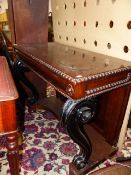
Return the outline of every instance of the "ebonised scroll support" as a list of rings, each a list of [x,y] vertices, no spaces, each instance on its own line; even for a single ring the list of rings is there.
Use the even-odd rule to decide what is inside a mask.
[[[23,83],[26,87],[30,89],[32,93],[31,97],[28,97],[27,99],[27,103],[30,105],[32,105],[38,101],[39,97],[39,95],[37,89],[35,87],[26,76],[25,73],[29,71],[31,71],[18,59],[17,59],[14,64],[14,71],[17,81],[19,81],[19,83]]]
[[[84,124],[88,124],[92,119],[95,115],[97,108],[98,101],[96,96],[92,98],[86,99],[82,101],[76,101],[68,99],[64,105],[63,109],[62,118],[61,117],[63,126],[66,128],[66,129],[69,135],[72,139],[73,141],[79,145],[80,149],[80,153],[74,157],[73,162],[73,163],[77,168],[79,170],[83,169],[86,165],[87,164],[89,159],[92,152],[92,145],[89,138],[84,129]]]

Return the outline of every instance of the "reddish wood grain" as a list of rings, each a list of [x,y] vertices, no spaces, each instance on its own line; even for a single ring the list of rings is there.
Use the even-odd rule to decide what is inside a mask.
[[[8,0],[9,14],[9,22],[11,30],[12,36],[12,42],[15,43],[43,43],[47,42],[48,38],[48,0],[39,0],[35,1],[19,0],[20,1],[12,0]]]
[[[18,98],[18,94],[13,80],[12,77],[11,72],[10,72],[8,64],[5,57],[0,57],[0,101],[5,101],[14,100]]]
[[[74,48],[56,43],[47,45],[49,46],[39,44],[21,45],[15,45],[15,48],[18,54],[24,63],[25,63],[39,75],[45,79],[49,82],[58,90],[66,96],[70,97],[73,99],[78,99],[89,96],[93,95],[97,95],[114,89],[123,85],[131,82],[131,78],[130,74],[131,70],[131,63],[127,61],[92,52]],[[107,58],[109,61],[109,66],[105,65],[105,61]],[[84,58],[83,59],[82,54],[85,54]],[[75,55],[74,53],[75,50]]]
[[[18,175],[19,173],[19,164],[18,147],[17,128],[16,119],[16,115],[15,102],[18,97],[18,95],[13,79],[11,75],[10,69],[9,69],[7,61],[5,57],[0,57],[0,135],[6,135],[6,144],[8,152],[7,156],[9,163],[11,175]]]

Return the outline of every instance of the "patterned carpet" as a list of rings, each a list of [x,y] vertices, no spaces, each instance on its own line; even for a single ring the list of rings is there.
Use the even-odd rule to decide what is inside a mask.
[[[67,175],[69,170],[68,166],[70,162],[71,162],[74,155],[78,152],[78,148],[77,147],[68,136],[65,132],[63,128],[61,128],[58,122],[54,116],[49,111],[39,110],[29,113],[27,109],[26,111],[25,118],[25,129],[23,135],[23,142],[20,146],[20,151],[22,160],[21,165],[21,175],[32,175],[37,174],[41,175],[54,174],[60,174]],[[7,163],[6,154],[6,149],[2,148],[1,147],[0,154],[0,174],[2,175],[6,175],[6,172],[9,172],[8,161]]]
[[[21,162],[21,170],[20,175],[69,175],[69,164],[72,160],[73,156],[79,151],[78,147],[69,137],[51,112],[43,110],[38,110],[29,112],[27,107],[25,114],[25,124],[24,122],[25,129],[23,133],[23,137],[23,141],[21,141],[21,137],[20,137],[19,142]],[[0,140],[0,175],[10,175],[10,173],[7,159],[6,158],[6,150],[4,146],[5,141],[5,137],[1,137]],[[131,156],[131,129],[128,129],[126,138],[125,139],[125,144],[124,144],[122,152],[117,152],[116,157],[118,156],[129,157]],[[95,169],[97,169],[102,168],[106,166],[111,166],[109,165],[114,164],[114,162],[110,160],[106,160],[105,162]],[[22,134],[18,134],[21,136]]]

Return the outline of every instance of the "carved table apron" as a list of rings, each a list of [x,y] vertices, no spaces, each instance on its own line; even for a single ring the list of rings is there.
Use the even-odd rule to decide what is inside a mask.
[[[7,61],[5,57],[0,57],[0,136],[3,135],[7,136],[6,137],[6,145],[8,152],[7,156],[9,163],[11,175],[18,175],[19,173],[19,167],[18,148],[17,129],[16,120],[16,115],[15,102],[18,97],[17,91],[13,80],[11,74]]]
[[[41,77],[46,81],[50,83],[60,94],[66,98],[62,107],[61,119],[62,125],[66,128],[68,133],[73,140],[80,146],[80,153],[74,157],[73,162],[79,171],[87,165],[89,164],[89,160],[92,150],[92,145],[83,127],[85,123],[89,123],[95,115],[97,111],[98,99],[98,95],[108,92],[121,87],[126,86],[131,83],[131,66],[130,62],[125,61],[115,58],[104,55],[75,48],[56,43],[51,43],[47,46],[41,45],[15,45],[14,47],[21,61],[28,66]]]

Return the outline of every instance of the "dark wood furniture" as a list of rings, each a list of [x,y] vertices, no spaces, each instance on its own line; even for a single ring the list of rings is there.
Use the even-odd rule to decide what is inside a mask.
[[[33,45],[22,45],[18,44],[14,46],[16,52],[19,56],[20,61],[26,65],[40,76],[46,81],[52,84],[56,90],[64,97],[63,103],[60,120],[68,132],[71,138],[80,146],[81,150],[80,154],[75,156],[73,161],[79,170],[80,169],[84,168],[88,161],[91,155],[92,149],[91,143],[84,129],[84,125],[91,122],[102,135],[105,136],[107,142],[113,145],[114,141],[118,138],[118,134],[121,126],[124,113],[128,99],[130,89],[127,85],[131,83],[131,70],[130,63],[122,60],[95,53],[74,48],[56,43],[50,43],[47,48],[47,45],[31,44]],[[99,122],[104,120],[105,124],[104,126]],[[109,59],[109,64],[107,65],[105,60]],[[94,166],[92,159],[91,162],[90,166]],[[97,159],[95,163],[101,160]],[[115,136],[113,132],[117,132]],[[102,110],[102,105],[105,106]],[[108,103],[105,104],[106,99]],[[104,102],[104,104],[100,103]],[[108,116],[110,119],[109,121]],[[111,132],[109,131],[114,130]]]
[[[122,164],[117,164],[104,168],[101,169],[97,171],[91,173],[90,175],[99,175],[97,174],[106,175],[130,175],[131,173],[131,168],[130,170],[131,162],[131,161],[127,161],[129,162],[126,162]]]
[[[56,43],[47,43],[48,29],[48,0],[39,0],[35,1],[31,0],[21,0],[17,1],[13,0],[8,0],[9,4],[10,24],[13,35],[14,48],[16,52],[19,63],[28,67],[37,75],[50,84],[56,89],[58,98],[53,101],[54,108],[51,110],[57,109],[56,113],[60,113],[61,115],[59,119],[68,132],[71,138],[79,145],[81,150],[79,154],[74,157],[73,162],[70,167],[70,174],[83,174],[88,171],[113,152],[112,147],[111,146],[116,144],[124,116],[130,92],[131,74],[131,63],[126,61],[100,54],[79,49]]]
[[[8,152],[7,156],[9,163],[11,175],[18,175],[19,173],[19,164],[18,145],[17,132],[16,115],[15,102],[18,97],[17,91],[15,87],[9,67],[7,61],[5,57],[0,57],[0,135],[5,135],[6,137],[6,145]]]

